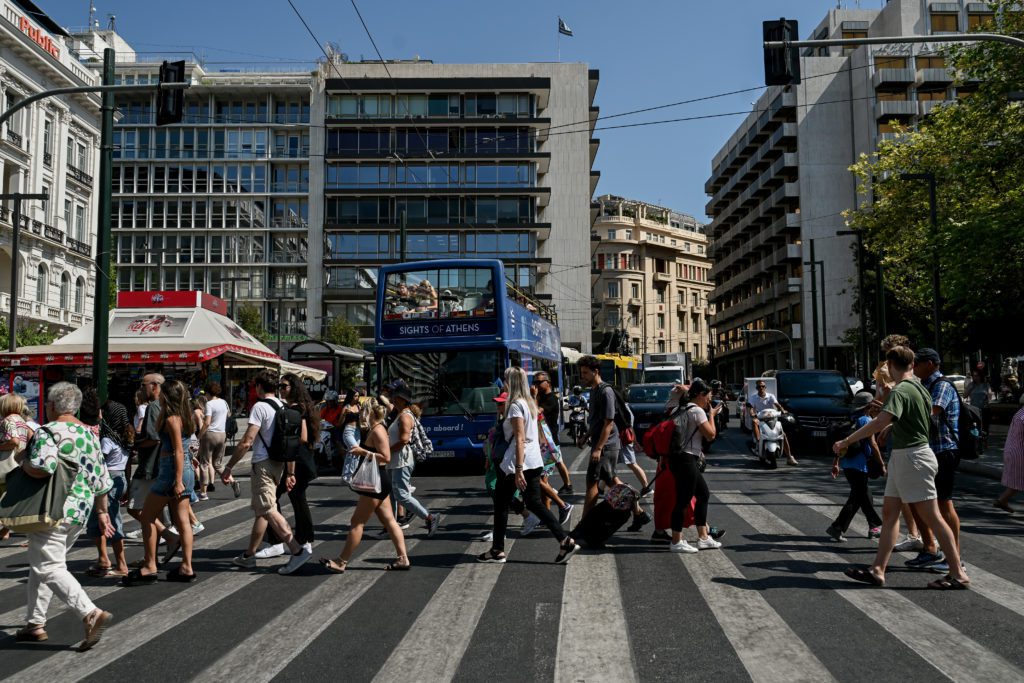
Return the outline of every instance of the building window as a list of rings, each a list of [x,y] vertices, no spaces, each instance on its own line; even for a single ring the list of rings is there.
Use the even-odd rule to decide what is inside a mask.
[[[610,229],[607,231],[608,239],[611,240],[617,239],[616,234],[617,234],[615,229]]]
[[[684,243],[684,251],[688,253],[691,252],[691,245],[689,242],[685,242],[687,243]]]
[[[606,325],[610,328],[617,328],[620,326],[620,322],[619,311],[615,310],[611,310],[606,313]]]
[[[660,288],[656,290],[656,302],[660,304],[666,303],[666,288]]]
[[[61,276],[60,297],[60,308],[66,310],[70,309],[71,305],[71,279],[69,274],[65,271]]]
[[[639,284],[634,282],[635,283],[631,283],[631,297],[635,299],[640,298],[640,289]]]
[[[681,333],[686,333],[686,320],[685,315],[681,314],[677,316],[677,331]]]
[[[702,255],[705,254],[705,246],[703,245],[698,245],[698,254]]]
[[[75,205],[75,239],[81,242],[85,242],[86,228],[85,229],[86,221],[85,207],[82,205]]]
[[[875,69],[900,69],[907,68],[907,58],[905,57],[884,55],[875,55]]]
[[[51,119],[45,119],[44,124],[43,149],[44,155],[43,160],[45,165],[48,167],[52,167],[53,129],[52,131],[53,125]]]
[[[994,21],[994,13],[980,13],[970,12],[968,15],[968,23],[967,27],[968,31],[972,31],[979,30],[983,28],[988,29]]]
[[[697,292],[693,292],[695,293],[692,293],[692,307],[696,309],[699,305],[699,296]]]
[[[656,326],[658,330],[665,330],[665,314],[661,313],[656,313]]]
[[[916,59],[916,65],[917,69],[941,69],[946,67],[945,58],[941,56],[918,56]]]
[[[666,351],[666,347],[665,342],[664,340],[658,340],[657,343],[657,350],[659,353],[663,353]]]
[[[78,313],[84,313],[85,286],[85,282],[83,278],[79,277],[76,282],[75,289],[75,306],[74,311]]]
[[[955,13],[933,13],[930,14],[931,28],[931,33],[954,33],[958,31],[958,15]]]
[[[48,303],[48,289],[49,285],[48,278],[48,268],[43,264],[39,264],[37,268],[37,279],[36,302],[45,304]]]
[[[618,299],[620,295],[619,283],[617,281],[607,282],[607,297],[610,299]]]
[[[846,39],[851,39],[864,38],[868,37],[867,31],[859,30],[845,30],[841,32],[841,38]],[[846,46],[842,48],[844,55],[852,53],[856,48],[856,46]]]
[[[624,238],[627,240],[632,240],[632,230],[627,228],[624,232]]]

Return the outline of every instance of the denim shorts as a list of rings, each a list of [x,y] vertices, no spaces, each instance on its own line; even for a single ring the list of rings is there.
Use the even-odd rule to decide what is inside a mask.
[[[175,480],[174,458],[170,456],[161,456],[158,465],[158,475],[151,488],[150,492],[156,495],[171,498],[175,497],[173,491]],[[182,479],[185,497],[191,498],[194,492],[195,480],[195,474],[189,457],[185,457],[183,466]]]

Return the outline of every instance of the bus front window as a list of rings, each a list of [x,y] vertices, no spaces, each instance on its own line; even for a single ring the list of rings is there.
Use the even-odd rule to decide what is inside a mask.
[[[382,381],[386,383],[400,378],[410,385],[414,402],[420,406],[424,416],[495,414],[497,409],[493,399],[500,391],[494,382],[502,375],[501,356],[497,350],[483,351],[454,351],[446,352],[389,354],[382,356]]]

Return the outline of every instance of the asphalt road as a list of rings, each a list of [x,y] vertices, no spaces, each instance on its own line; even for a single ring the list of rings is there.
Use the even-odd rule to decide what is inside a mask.
[[[962,475],[958,505],[964,521],[963,550],[973,584],[971,591],[943,593],[924,589],[934,575],[903,570],[899,557],[885,590],[852,584],[840,575],[845,566],[869,562],[875,548],[858,517],[847,544],[832,543],[823,533],[846,495],[845,482],[831,480],[825,458],[802,457],[800,467],[761,471],[740,450],[740,434],[733,429],[713,448],[707,478],[713,493],[711,523],[727,529],[723,550],[679,556],[649,542],[650,526],[638,533],[619,532],[603,552],[582,551],[565,567],[553,564],[556,542],[543,530],[525,539],[510,529],[507,565],[482,565],[472,559],[489,545],[476,540],[492,514],[479,477],[448,473],[416,477],[417,496],[445,516],[438,534],[429,540],[420,521],[408,531],[413,570],[405,574],[382,571],[394,552],[389,542],[366,538],[348,573],[335,577],[311,562],[295,576],[278,576],[278,560],[265,561],[257,572],[233,568],[229,560],[245,546],[250,517],[246,507],[222,488],[195,509],[208,528],[198,538],[196,584],[120,588],[112,581],[83,577],[93,553],[84,544],[74,549],[70,567],[99,605],[113,612],[116,620],[95,650],[80,655],[70,649],[81,637],[81,624],[54,600],[48,643],[16,645],[12,633],[24,620],[26,557],[17,537],[0,548],[0,677],[12,680],[262,680],[429,681],[617,680],[904,681],[1024,679],[1024,566],[1024,524],[990,507],[998,482]],[[355,498],[335,477],[323,477],[311,487],[319,545],[314,555],[338,555]],[[566,449],[578,492],[583,479],[577,451]],[[141,555],[140,546],[130,546],[129,560]]]

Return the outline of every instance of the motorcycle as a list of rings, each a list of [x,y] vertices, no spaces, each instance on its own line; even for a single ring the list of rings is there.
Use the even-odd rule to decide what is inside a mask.
[[[759,412],[757,416],[760,423],[759,438],[755,444],[755,454],[760,462],[769,469],[776,469],[778,456],[782,451],[785,437],[783,427],[780,419],[782,415],[780,411],[768,408]]]
[[[573,444],[581,448],[585,443],[587,439],[587,402],[580,396],[573,395],[568,401],[570,408],[567,431]]]

